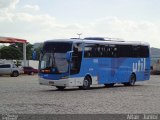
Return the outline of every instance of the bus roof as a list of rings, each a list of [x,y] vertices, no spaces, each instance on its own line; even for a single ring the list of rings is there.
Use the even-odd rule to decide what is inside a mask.
[[[102,38],[98,39],[97,40],[98,37],[95,38],[97,39],[94,39],[94,37],[90,37],[93,39],[88,38],[90,39],[84,39],[86,38],[82,39],[77,38],[65,39],[58,39],[48,40],[44,42],[75,42],[73,43],[79,42],[88,43],[92,43],[97,44],[95,43],[100,44],[119,44],[123,45],[121,44],[126,45],[142,45],[149,46],[149,43],[140,41],[126,41],[118,39],[100,39]]]

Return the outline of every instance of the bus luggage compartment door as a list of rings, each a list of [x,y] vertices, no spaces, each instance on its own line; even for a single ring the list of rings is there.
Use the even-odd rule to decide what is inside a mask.
[[[98,76],[98,84],[102,84],[109,83],[109,80],[110,78],[109,79],[110,75],[109,71],[111,71],[107,68],[101,68],[103,69],[99,69]]]

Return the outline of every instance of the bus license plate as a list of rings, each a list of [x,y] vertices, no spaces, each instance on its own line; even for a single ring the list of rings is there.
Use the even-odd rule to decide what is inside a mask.
[[[49,81],[49,85],[54,85],[54,82],[53,81]]]

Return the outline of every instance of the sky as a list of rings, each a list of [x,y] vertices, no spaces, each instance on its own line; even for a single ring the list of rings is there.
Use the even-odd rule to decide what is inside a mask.
[[[0,0],[0,36],[22,38],[20,39],[25,39],[32,44],[38,42],[44,42],[45,40],[54,39],[69,38],[78,37],[77,33],[82,33],[81,37],[102,37],[119,38],[123,39],[127,41],[140,41],[149,42],[152,47],[160,48],[160,0]]]

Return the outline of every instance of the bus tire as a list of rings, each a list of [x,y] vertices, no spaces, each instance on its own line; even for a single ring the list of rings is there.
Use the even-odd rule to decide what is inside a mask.
[[[87,90],[90,89],[91,82],[91,78],[89,77],[85,77],[83,81],[83,86],[79,86],[79,89]]]
[[[134,86],[136,81],[136,77],[135,74],[131,74],[130,79],[129,77],[129,82],[123,84],[126,86]]]
[[[63,86],[57,86],[55,87],[59,90],[64,90],[66,88]]]
[[[106,88],[107,87],[113,87],[114,85],[114,83],[109,83],[111,84],[104,84]]]

